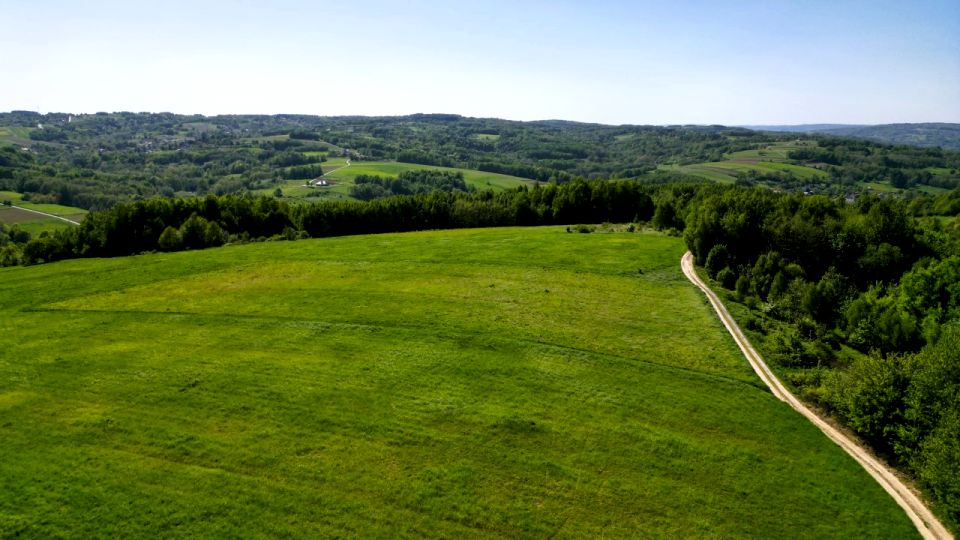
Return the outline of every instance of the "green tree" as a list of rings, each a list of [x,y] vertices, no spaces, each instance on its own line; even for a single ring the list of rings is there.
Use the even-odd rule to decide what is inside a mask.
[[[201,249],[206,247],[206,237],[207,221],[203,218],[194,213],[181,225],[180,232],[182,243],[184,249]]]
[[[208,247],[214,247],[221,246],[226,243],[228,238],[226,233],[216,221],[209,221],[206,225],[204,233],[204,244]]]
[[[706,259],[705,267],[710,276],[716,278],[721,270],[728,267],[730,260],[730,255],[726,245],[722,244],[717,244],[711,249]]]
[[[904,365],[904,356],[894,355],[885,358],[876,353],[856,360],[849,369],[834,380],[831,391],[835,397],[834,402],[850,427],[870,441],[874,446],[882,449],[886,452],[891,452],[896,445],[894,441],[897,430],[896,426],[903,422],[904,400],[909,381]]]
[[[167,226],[159,237],[158,244],[161,250],[166,251],[177,251],[182,249],[182,239],[179,230],[171,226]]]
[[[0,267],[13,266],[19,265],[21,262],[21,253],[20,248],[15,244],[9,243],[0,248]]]

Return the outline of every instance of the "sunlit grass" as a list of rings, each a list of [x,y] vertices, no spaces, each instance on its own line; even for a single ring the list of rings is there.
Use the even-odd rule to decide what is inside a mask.
[[[77,260],[0,272],[0,536],[57,537],[279,536],[314,537],[913,537],[913,527],[888,496],[836,446],[761,387],[699,294],[680,274],[681,240],[650,233],[571,234],[554,228],[440,231],[233,246],[212,250],[100,260]]]

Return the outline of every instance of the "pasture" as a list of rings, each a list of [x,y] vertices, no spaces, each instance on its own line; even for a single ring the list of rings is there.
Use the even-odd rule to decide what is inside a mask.
[[[679,271],[683,241],[653,233],[568,234],[560,227],[438,231],[229,246],[217,249],[0,269],[0,537],[147,537],[638,537],[916,537],[908,519],[870,477],[811,425],[762,387],[700,295]]]

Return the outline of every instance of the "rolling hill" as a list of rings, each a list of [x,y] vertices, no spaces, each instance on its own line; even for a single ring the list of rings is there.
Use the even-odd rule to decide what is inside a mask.
[[[960,124],[952,123],[901,123],[897,124],[863,125],[823,124],[753,126],[743,126],[751,129],[763,131],[805,133],[818,133],[853,138],[870,140],[883,143],[924,147],[940,147],[947,150],[960,151]]]
[[[761,386],[699,294],[680,273],[681,240],[654,233],[610,232],[571,235],[560,227],[436,231],[252,244],[209,250],[0,269],[0,536],[168,536],[544,537],[914,537],[917,533],[893,501],[842,451]]]

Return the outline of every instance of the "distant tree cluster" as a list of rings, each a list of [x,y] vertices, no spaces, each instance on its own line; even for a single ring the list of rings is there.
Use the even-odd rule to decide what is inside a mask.
[[[282,178],[295,180],[300,179],[311,179],[320,177],[324,174],[323,167],[319,164],[315,164],[313,165],[308,165],[292,167],[281,170],[279,174]]]

